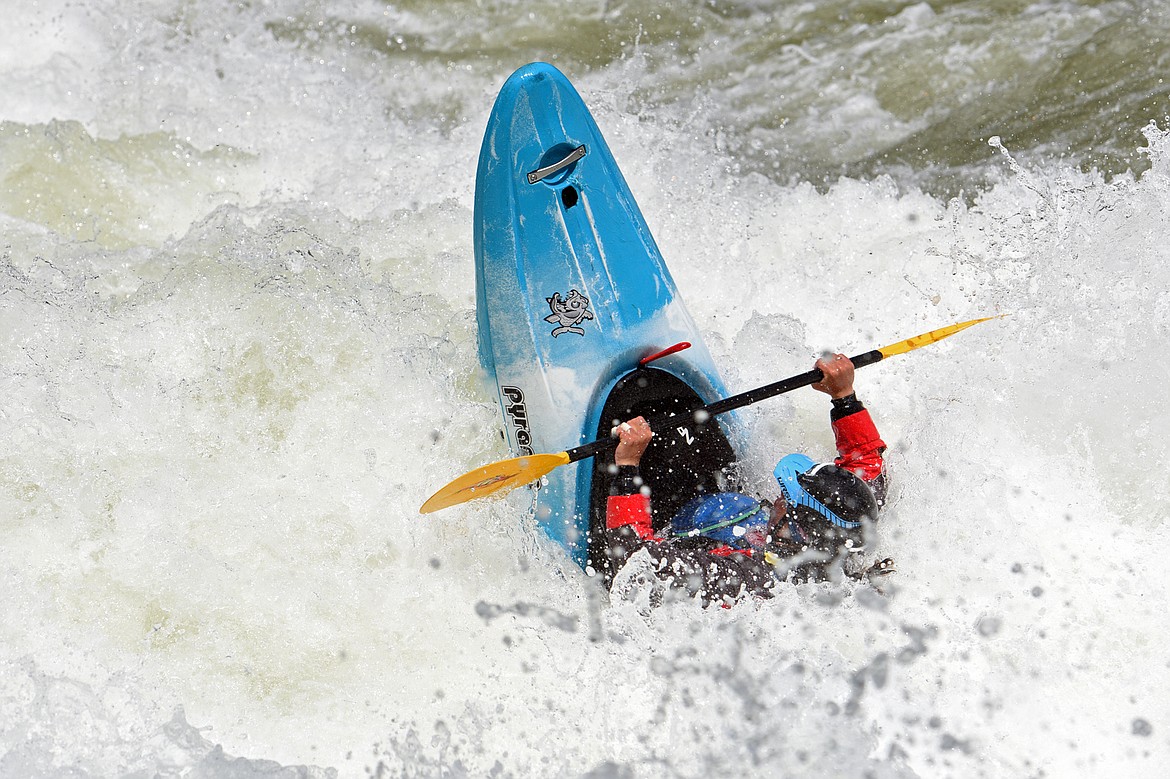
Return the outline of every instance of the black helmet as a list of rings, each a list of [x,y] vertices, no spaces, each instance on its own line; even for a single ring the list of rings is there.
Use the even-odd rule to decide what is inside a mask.
[[[852,530],[861,528],[864,519],[877,520],[877,502],[873,492],[867,484],[850,471],[830,463],[817,463],[802,453],[785,456],[773,470],[790,508],[804,507],[819,515],[838,528]]]

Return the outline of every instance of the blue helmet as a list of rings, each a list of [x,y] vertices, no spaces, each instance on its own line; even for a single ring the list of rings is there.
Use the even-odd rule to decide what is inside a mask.
[[[853,473],[831,463],[817,463],[804,454],[792,454],[783,458],[773,470],[790,507],[803,507],[811,510],[825,519],[834,526],[846,530],[860,529],[865,518],[877,519],[877,501],[870,487]]]
[[[767,532],[770,514],[766,507],[755,499],[741,493],[724,492],[699,496],[686,503],[671,520],[671,535],[676,538],[688,538],[702,536],[713,539],[731,547],[742,548],[747,545],[747,533],[754,531]]]

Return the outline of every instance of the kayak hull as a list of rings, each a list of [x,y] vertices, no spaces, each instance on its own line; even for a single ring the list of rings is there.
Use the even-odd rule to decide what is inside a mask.
[[[639,367],[640,359],[682,341],[691,347],[653,362],[654,372],[668,375],[686,398],[665,403],[669,407],[696,406],[726,396],[726,390],[700,334],[683,303],[642,214],[590,112],[566,77],[549,64],[535,63],[517,70],[502,87],[489,119],[477,168],[474,225],[479,360],[500,403],[506,442],[515,455],[563,451],[607,434],[614,421],[602,416],[617,385]],[[583,567],[589,566],[589,544],[605,499],[594,485],[598,463],[586,461],[557,468],[535,489],[534,508],[539,526]],[[637,394],[627,380],[620,400],[610,404],[610,415],[637,407]],[[722,443],[721,461],[735,459],[725,426],[710,425]],[[656,430],[655,450],[666,443],[666,431]]]

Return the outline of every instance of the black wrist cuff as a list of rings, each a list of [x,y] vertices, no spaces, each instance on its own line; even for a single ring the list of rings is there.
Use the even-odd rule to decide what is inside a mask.
[[[628,465],[619,465],[610,487],[610,495],[627,495],[634,494],[640,491],[643,483],[638,466]]]
[[[836,398],[832,399],[832,403],[831,420],[834,421],[858,412],[864,410],[864,406],[857,398],[855,393],[841,398]]]

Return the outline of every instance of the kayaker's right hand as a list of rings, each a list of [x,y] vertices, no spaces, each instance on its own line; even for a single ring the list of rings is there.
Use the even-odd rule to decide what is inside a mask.
[[[638,466],[641,458],[654,434],[649,425],[643,417],[639,416],[624,423],[615,428],[613,432],[620,438],[615,455],[615,464],[619,466],[633,465]]]
[[[819,382],[812,384],[813,389],[829,394],[833,398],[844,398],[854,393],[853,386],[855,367],[849,358],[842,353],[832,354],[816,360],[815,367],[823,372],[824,378]]]

